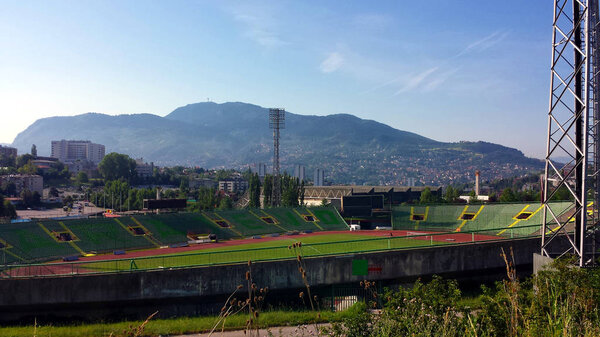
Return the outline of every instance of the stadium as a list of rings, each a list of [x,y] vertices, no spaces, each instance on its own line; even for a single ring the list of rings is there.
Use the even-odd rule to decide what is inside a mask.
[[[260,283],[274,290],[281,299],[303,286],[296,270],[299,257],[314,268],[305,267],[311,284],[323,292],[323,298],[333,309],[340,298],[359,296],[348,290],[348,284],[367,278],[385,281],[423,277],[434,274],[467,275],[492,272],[502,268],[499,249],[515,249],[519,265],[530,265],[532,253],[539,249],[542,206],[538,204],[515,203],[511,204],[449,205],[394,205],[385,210],[370,208],[370,216],[357,216],[356,209],[349,207],[345,217],[333,206],[252,209],[129,215],[81,219],[41,220],[3,225],[0,229],[0,243],[2,251],[2,302],[14,304],[2,308],[6,320],[20,319],[22,314],[34,312],[42,317],[49,312],[56,316],[58,307],[64,316],[74,316],[74,308],[82,316],[81,308],[110,308],[111,312],[141,306],[155,307],[158,300],[164,305],[181,307],[181,301],[196,303],[200,299],[206,304],[200,309],[195,306],[192,312],[211,312],[243,278],[248,261],[252,261],[254,269],[263,269],[265,276]],[[145,287],[158,287],[143,280],[157,276],[167,277],[172,287],[170,291],[161,288],[158,293],[149,292]],[[378,229],[350,231],[350,223],[368,223],[379,221]],[[552,206],[557,213],[568,215],[572,202],[556,202]],[[24,286],[28,293],[26,297],[17,297],[10,289]],[[475,262],[473,256],[486,254],[492,256]],[[189,287],[190,279],[194,280],[192,290],[181,292],[182,288]],[[110,296],[115,287],[126,294]],[[159,287],[170,288],[164,281],[159,281]],[[452,262],[444,263],[445,259],[456,254]],[[422,260],[429,261],[426,269],[422,269]],[[172,310],[164,309],[164,315],[173,315]],[[99,292],[90,292],[90,287],[97,287]],[[230,280],[225,280],[222,275],[230,275]]]

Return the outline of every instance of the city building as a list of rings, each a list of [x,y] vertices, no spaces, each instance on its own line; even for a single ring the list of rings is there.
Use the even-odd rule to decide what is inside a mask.
[[[315,169],[314,176],[313,185],[316,186],[324,186],[324,171],[325,170],[317,168],[319,169]]]
[[[195,179],[190,179],[189,182],[189,188],[192,189],[196,189],[201,187],[205,188],[209,188],[213,189],[217,187],[217,183],[214,180],[206,178],[199,178]]]
[[[51,142],[51,157],[56,158],[62,162],[67,163],[79,160],[87,160],[97,165],[105,156],[105,146],[100,144],[95,144],[90,141],[76,140],[64,140]]]
[[[144,162],[142,157],[138,159],[136,159],[136,169],[135,169],[138,176],[138,177],[145,178],[152,177],[153,175],[154,165],[152,161],[150,164]]]
[[[266,169],[266,164],[264,163],[258,163],[257,166],[257,170],[259,177],[263,177],[267,174]]]
[[[51,169],[52,165],[58,162],[58,159],[50,157],[39,157],[39,156],[35,159],[31,160],[31,163],[34,165],[43,172],[46,173]]]
[[[294,166],[294,177],[299,179],[300,182],[305,180],[305,166],[299,164]]]
[[[308,205],[320,205],[323,199],[339,208],[342,206],[342,199],[345,198],[350,201],[350,197],[365,196],[382,196],[385,205],[397,205],[405,202],[409,202],[420,199],[421,194],[425,188],[429,188],[432,194],[438,197],[442,197],[442,188],[439,186],[424,186],[420,187],[400,186],[345,186],[340,185],[336,186],[305,186],[304,202]],[[368,200],[374,200],[373,198]]]
[[[17,149],[12,147],[7,147],[0,145],[0,155],[6,156],[8,157],[12,156],[13,157],[17,157]]]
[[[7,183],[14,183],[16,188],[16,192],[18,196],[24,190],[28,190],[32,192],[38,192],[41,196],[43,192],[43,177],[38,175],[28,175],[16,174],[14,175],[6,175],[0,176],[0,184]]]
[[[80,172],[85,172],[88,176],[92,176],[97,169],[97,163],[91,162],[93,161],[83,160],[76,160],[74,161],[70,161],[65,163],[70,173],[75,174],[79,173]]]
[[[226,180],[222,180],[218,182],[218,187],[219,191],[223,191],[231,193],[241,193],[247,190],[249,186],[249,185],[248,181],[241,179],[228,179]]]

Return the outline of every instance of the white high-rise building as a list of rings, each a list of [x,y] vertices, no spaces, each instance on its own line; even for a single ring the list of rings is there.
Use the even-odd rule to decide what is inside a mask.
[[[314,186],[324,186],[324,170],[320,169],[315,169],[314,178]]]
[[[266,164],[264,163],[258,163],[257,165],[257,169],[259,177],[263,177],[267,174],[266,169]]]
[[[51,157],[56,158],[62,162],[67,163],[79,160],[85,160],[93,162],[94,164],[98,164],[102,160],[105,155],[105,146],[100,144],[91,143],[91,141],[71,140],[64,140],[51,142]]]
[[[299,165],[295,165],[294,170],[294,177],[299,179],[299,180],[301,183],[304,179],[305,181],[305,166],[301,165],[297,164]]]

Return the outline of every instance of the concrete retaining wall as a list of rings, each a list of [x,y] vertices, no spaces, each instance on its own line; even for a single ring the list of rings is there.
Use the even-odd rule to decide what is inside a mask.
[[[60,311],[72,315],[74,311],[85,317],[83,311],[101,308],[105,314],[124,306],[136,306],[143,305],[150,308],[158,303],[173,303],[177,306],[183,303],[199,303],[228,296],[239,285],[246,286],[245,275],[249,268],[245,264],[170,270],[49,278],[0,280],[0,316],[5,320],[13,320],[26,315],[31,316],[51,312],[58,316]],[[484,274],[488,271],[504,267],[504,261],[501,256],[501,247],[508,253],[512,247],[517,266],[527,266],[530,270],[534,253],[539,252],[540,242],[538,238],[509,241],[445,246],[388,252],[305,259],[302,263],[307,273],[308,282],[312,287],[356,283],[365,279],[377,281],[392,280],[403,280],[436,274],[458,276],[462,274]],[[298,268],[300,264],[295,260],[253,263],[251,269],[253,280],[259,287],[267,287],[278,292],[304,287]],[[178,310],[169,310],[170,314],[176,315]],[[196,306],[194,311],[203,311]]]

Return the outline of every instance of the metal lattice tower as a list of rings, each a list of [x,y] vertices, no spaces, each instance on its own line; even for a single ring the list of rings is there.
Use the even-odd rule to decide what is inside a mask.
[[[551,81],[548,120],[547,150],[542,201],[544,205],[541,254],[553,258],[568,254],[575,255],[579,267],[594,264],[598,227],[598,191],[600,175],[598,175],[600,154],[599,143],[599,80],[598,76],[600,56],[598,48],[598,0],[555,0],[552,39]],[[566,209],[550,202],[558,191],[566,193],[574,200]]]
[[[281,187],[280,168],[279,151],[280,129],[285,129],[285,109],[271,108],[269,111],[269,125],[271,129],[273,129],[274,152],[273,161],[273,180],[272,203],[273,206],[281,206]]]

